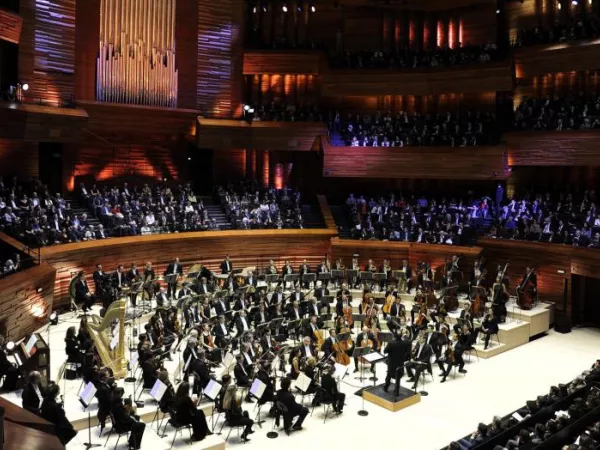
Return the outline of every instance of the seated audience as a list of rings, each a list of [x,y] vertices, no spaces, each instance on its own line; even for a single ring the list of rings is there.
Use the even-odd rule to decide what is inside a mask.
[[[537,27],[529,29],[521,29],[512,43],[512,46],[516,48],[542,44],[559,43],[594,38],[598,37],[600,30],[600,25],[598,17],[591,11],[576,20],[572,20],[567,24],[556,24],[553,28],[543,27]]]
[[[554,131],[596,129],[600,128],[600,97],[595,96],[577,95],[571,94],[565,97],[554,97],[546,96],[545,98],[525,97],[514,111],[513,128],[517,130],[550,130]]]

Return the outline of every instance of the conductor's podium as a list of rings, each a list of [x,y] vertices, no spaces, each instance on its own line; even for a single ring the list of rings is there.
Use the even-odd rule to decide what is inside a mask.
[[[362,393],[364,400],[377,405],[393,412],[399,411],[420,402],[422,398],[420,394],[402,386],[400,387],[398,396],[394,396],[394,384],[391,384],[388,392],[385,392],[382,385],[365,388]]]

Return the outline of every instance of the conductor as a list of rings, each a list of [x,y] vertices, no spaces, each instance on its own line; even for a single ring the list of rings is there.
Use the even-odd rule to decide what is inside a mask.
[[[395,389],[394,393],[396,397],[399,395],[400,380],[404,374],[404,362],[410,359],[411,345],[410,341],[402,339],[400,334],[396,333],[393,341],[388,344],[384,350],[384,354],[388,354],[388,367],[384,387],[384,391],[387,392],[392,378],[395,378]]]

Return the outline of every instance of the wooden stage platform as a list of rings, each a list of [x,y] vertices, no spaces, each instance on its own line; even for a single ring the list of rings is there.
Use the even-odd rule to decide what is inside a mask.
[[[399,395],[395,398],[394,391],[394,386],[392,383],[387,393],[383,389],[383,384],[364,389],[362,393],[364,400],[377,405],[390,411],[396,412],[411,406],[421,401],[421,395],[411,390],[401,386],[399,390]]]

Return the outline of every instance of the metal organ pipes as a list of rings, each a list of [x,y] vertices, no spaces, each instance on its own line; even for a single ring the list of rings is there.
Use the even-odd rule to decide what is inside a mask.
[[[175,0],[101,0],[99,56],[97,62],[97,74],[96,95],[97,101],[140,105],[170,107],[177,107],[178,72],[175,67]]]

